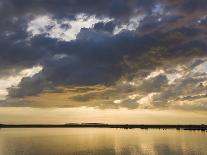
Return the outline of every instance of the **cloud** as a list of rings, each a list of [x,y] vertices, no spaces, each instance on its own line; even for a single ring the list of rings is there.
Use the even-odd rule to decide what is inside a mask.
[[[168,85],[168,80],[166,76],[166,75],[159,74],[159,75],[154,77],[143,80],[143,81],[138,87],[139,90],[150,93],[151,92],[158,92],[162,91],[162,89]]]
[[[57,21],[56,19],[52,19],[52,17],[47,16],[43,16],[37,17],[29,22],[27,27],[27,31],[31,36],[32,37],[37,35],[44,34],[48,37],[52,38],[56,38],[59,40],[68,41],[75,40],[78,34],[82,28],[91,28],[95,25],[94,24],[101,22],[105,23],[110,21],[113,19],[105,18],[101,19],[97,18],[94,16],[88,16],[84,14],[78,14],[73,20],[69,20],[63,19],[65,20]]]
[[[129,1],[119,0],[108,0],[104,1],[88,0],[85,1],[81,0],[54,0],[52,1],[48,0],[40,1],[32,0],[29,2],[25,0],[18,1],[12,0],[1,0],[1,22],[2,22],[1,27],[3,29],[14,29],[17,22],[25,18],[29,18],[32,16],[39,16],[47,14],[51,14],[59,18],[67,18],[74,19],[77,14],[84,13],[90,15],[96,15],[100,17],[107,16],[105,17],[115,18],[123,21],[127,21],[130,16],[136,12],[137,8],[142,8],[142,10],[147,10],[154,3],[147,3],[140,0],[133,0]],[[152,2],[154,1],[149,0]]]
[[[205,94],[206,82],[206,57],[207,45],[205,41],[207,32],[205,27],[206,15],[206,0],[178,0],[174,1],[166,0],[132,0],[128,1],[120,0],[108,0],[104,1],[90,0],[50,0],[39,1],[33,0],[29,1],[1,0],[0,3],[0,33],[0,44],[1,48],[0,55],[0,79],[8,79],[25,70],[34,66],[42,66],[42,70],[31,76],[21,76],[20,80],[15,87],[9,85],[0,91],[0,95],[4,96],[9,93],[5,101],[8,105],[13,106],[9,102],[15,98],[27,101],[27,98],[39,98],[46,93],[51,95],[55,93],[64,94],[74,93],[74,90],[68,90],[70,87],[74,88],[76,92],[72,96],[68,95],[67,99],[76,103],[76,105],[72,105],[65,101],[63,106],[91,106],[103,108],[112,108],[125,107],[133,109],[136,108],[149,108],[172,107],[173,103],[179,105],[182,97],[182,102],[190,100],[200,100],[199,94]],[[108,87],[101,91],[90,89],[95,86],[99,86]],[[28,101],[28,106],[33,106],[34,102]],[[204,95],[201,100],[206,100]],[[51,106],[59,106],[54,103]],[[76,90],[77,86],[82,88]],[[7,87],[9,92],[5,91]],[[90,101],[94,102],[90,105]],[[41,103],[37,104],[41,107]]]
[[[14,76],[5,77],[1,79],[0,80],[0,100],[4,100],[9,93],[7,89],[10,89],[12,87],[17,87],[23,78],[27,77],[32,78],[35,74],[39,73],[42,69],[42,66],[34,66],[34,67],[26,69],[23,70]]]

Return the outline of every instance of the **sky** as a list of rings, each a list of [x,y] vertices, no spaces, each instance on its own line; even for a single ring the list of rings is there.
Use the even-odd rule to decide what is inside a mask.
[[[66,123],[71,122],[75,123],[86,122],[154,124],[196,124],[207,123],[207,0],[201,0],[72,0],[0,0],[0,123]]]

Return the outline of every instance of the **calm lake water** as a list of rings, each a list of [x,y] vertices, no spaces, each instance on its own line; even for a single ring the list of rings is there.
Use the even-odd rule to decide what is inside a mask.
[[[83,129],[0,129],[0,155],[207,155],[207,132],[191,131],[163,130],[148,130],[134,129],[130,130],[120,129],[87,129],[81,128]]]

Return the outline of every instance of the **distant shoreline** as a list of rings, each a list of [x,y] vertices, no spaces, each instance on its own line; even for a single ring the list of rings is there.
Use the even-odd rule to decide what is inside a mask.
[[[186,130],[195,130],[206,131],[207,133],[207,125],[201,124],[203,125],[152,125],[134,124],[110,124],[92,123],[86,123],[78,124],[71,123],[67,124],[62,124],[58,125],[52,124],[0,124],[0,128],[114,128],[131,129],[169,129]]]

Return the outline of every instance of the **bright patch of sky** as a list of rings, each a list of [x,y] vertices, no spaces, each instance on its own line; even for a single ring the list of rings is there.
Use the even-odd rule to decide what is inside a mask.
[[[206,61],[197,66],[191,71],[196,72],[206,73],[207,75],[207,59]]]
[[[176,79],[182,78],[182,77],[184,74],[182,70],[182,67],[178,65],[179,66],[177,66],[173,69],[176,71],[169,73],[168,74],[165,70],[161,69],[158,69],[154,71],[151,72],[145,79],[147,80],[151,78],[154,78],[160,75],[161,75],[161,74],[166,76],[168,80],[168,84],[173,84]]]
[[[141,16],[136,16],[132,17],[129,21],[129,23],[123,24],[115,27],[115,29],[113,33],[114,35],[118,34],[123,31],[126,30],[130,31],[134,31],[139,27],[140,23],[140,21],[142,21],[144,19],[145,15],[139,15]]]
[[[29,22],[28,25],[27,32],[29,32],[30,33],[32,37],[38,35],[42,34],[46,34],[47,36],[52,38],[56,38],[60,40],[68,41],[75,40],[78,34],[81,30],[83,28],[91,28],[95,25],[94,24],[101,22],[108,22],[112,20],[113,19],[105,18],[98,18],[95,16],[88,16],[84,14],[78,14],[74,20],[72,20],[67,19],[60,21],[58,21],[49,16],[41,16],[37,17]]]
[[[37,35],[45,34],[48,37],[52,38],[56,38],[59,40],[64,41],[68,41],[75,40],[77,37],[82,28],[93,28],[93,26],[97,23],[101,22],[106,23],[114,20],[115,19],[104,17],[106,18],[98,18],[95,16],[88,16],[84,14],[78,14],[75,19],[71,20],[70,19],[66,19],[59,21],[58,21],[50,16],[45,15],[43,16],[39,16],[30,21],[27,26],[27,32],[33,37]],[[137,16],[134,16],[130,19],[128,23],[121,24],[116,26],[113,33],[115,35],[125,30],[130,31],[134,31],[139,27],[140,23],[140,21],[144,19],[145,15],[141,15]]]
[[[118,104],[122,103],[122,100],[114,100],[113,102],[116,104]]]
[[[152,72],[144,79],[148,79],[153,78],[161,74],[164,74],[166,72],[163,70],[156,70]]]
[[[136,102],[139,103],[141,105],[150,105],[150,104],[152,101],[152,97],[158,93],[152,93],[148,94],[148,95],[143,97]]]

